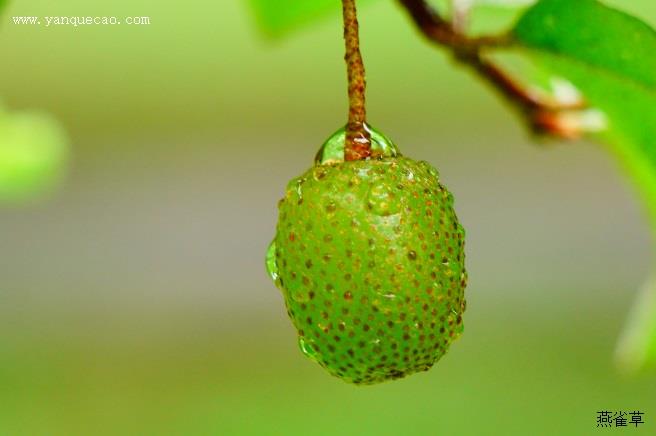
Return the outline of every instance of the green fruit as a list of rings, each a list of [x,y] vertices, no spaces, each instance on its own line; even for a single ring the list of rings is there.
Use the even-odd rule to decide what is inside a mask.
[[[300,347],[306,355],[343,380],[358,384],[371,384],[402,377],[429,368],[445,354],[450,345],[463,331],[462,317],[465,307],[464,232],[453,209],[453,197],[439,181],[438,172],[426,162],[417,162],[399,155],[394,144],[379,133],[372,131],[374,159],[346,162],[342,161],[344,134],[341,130],[324,145],[315,165],[304,174],[289,183],[285,196],[279,203],[279,219],[276,236],[269,250],[267,264],[270,274],[284,295],[288,313],[298,331]]]

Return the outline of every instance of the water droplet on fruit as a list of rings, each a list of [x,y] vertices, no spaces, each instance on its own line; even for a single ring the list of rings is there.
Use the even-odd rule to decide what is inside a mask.
[[[303,177],[299,177],[291,180],[288,184],[286,190],[286,200],[291,202],[294,204],[299,203],[297,204],[302,204],[303,200],[303,196],[302,185],[307,181]]]
[[[393,190],[388,186],[384,184],[379,184],[373,186],[369,191],[367,198],[367,207],[375,214],[383,216],[388,216],[396,214],[400,211],[400,206],[398,200],[395,199]]]
[[[343,127],[329,137],[321,147],[315,158],[315,165],[330,164],[344,162],[344,153],[346,133],[345,127]],[[379,159],[387,157],[393,157],[400,156],[397,146],[387,137],[370,126],[365,124],[365,129],[369,132],[371,139],[372,158]]]
[[[299,337],[298,341],[299,347],[304,354],[309,358],[316,361],[317,357],[316,358],[317,353],[316,351],[312,346],[304,337],[300,336]]]
[[[423,161],[419,162],[419,164],[422,168],[426,170],[429,174],[439,180],[439,172],[429,163],[425,161]]]
[[[299,204],[303,201],[303,197],[302,186],[305,181],[305,179],[299,178],[296,182],[296,186],[295,188],[298,199]]]
[[[415,181],[415,175],[412,171],[408,170],[406,176],[408,181],[413,182]]]
[[[276,285],[276,286],[280,288],[280,279],[278,267],[276,259],[276,243],[275,238],[269,246],[266,256],[266,263],[267,271],[269,275]]]

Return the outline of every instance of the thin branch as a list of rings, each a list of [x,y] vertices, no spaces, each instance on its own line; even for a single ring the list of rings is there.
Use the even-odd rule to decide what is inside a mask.
[[[561,112],[584,108],[584,104],[570,105],[562,105],[555,101],[542,98],[524,86],[492,61],[483,55],[483,49],[507,47],[511,45],[512,39],[506,35],[494,37],[471,38],[456,31],[452,25],[438,14],[425,0],[399,0],[402,6],[406,9],[418,28],[428,40],[440,46],[451,49],[455,59],[471,68],[485,81],[490,85],[526,119],[531,130],[538,134],[553,136],[564,139],[571,139],[581,135],[570,125],[564,126],[560,124]]]
[[[369,133],[365,127],[366,119],[366,98],[365,94],[366,88],[365,71],[359,44],[359,27],[355,0],[342,0],[343,6],[345,48],[346,49],[345,60],[347,65],[349,105],[349,116],[346,131],[345,160],[350,161],[364,159],[370,156],[371,150]]]

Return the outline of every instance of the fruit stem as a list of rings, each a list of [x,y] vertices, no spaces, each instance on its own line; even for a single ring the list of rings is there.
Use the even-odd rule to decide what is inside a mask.
[[[371,155],[370,135],[366,128],[366,116],[365,93],[366,89],[365,70],[359,46],[359,27],[355,0],[342,0],[344,25],[344,35],[346,52],[345,59],[347,66],[349,105],[349,117],[346,129],[345,160],[350,161],[365,159]]]

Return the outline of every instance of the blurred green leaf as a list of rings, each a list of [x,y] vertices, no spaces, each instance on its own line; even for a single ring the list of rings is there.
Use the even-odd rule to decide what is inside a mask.
[[[656,365],[656,275],[644,286],[635,304],[627,326],[619,342],[616,353],[617,360],[621,368],[630,371],[637,369],[646,364]]]
[[[338,0],[249,0],[254,10],[256,18],[261,29],[269,36],[278,37],[292,30],[309,23],[330,13],[337,13],[341,11],[341,2]],[[362,4],[372,0],[359,0],[358,5]]]
[[[332,13],[336,14],[341,11],[341,0],[249,0],[259,26],[265,34],[271,37],[280,37],[293,30],[316,21]],[[471,8],[471,19],[474,33],[481,33],[495,29],[507,28],[516,18],[521,11],[536,0],[469,0]],[[449,16],[451,12],[452,0],[434,0],[430,3],[443,14]],[[375,1],[373,0],[358,0],[358,5]]]
[[[21,203],[41,195],[55,188],[63,175],[69,155],[69,146],[66,134],[60,125],[49,115],[36,112],[25,112],[13,113],[3,112],[0,107],[0,203]]]
[[[290,30],[324,15],[331,11],[338,11],[341,6],[339,2],[335,0],[279,0],[275,1],[269,0],[250,0],[260,27],[268,36],[279,36]]]
[[[652,226],[656,236],[656,109],[656,32],[640,20],[604,5],[595,0],[542,0],[526,12],[517,24],[513,32],[518,42],[538,62],[577,86],[591,106],[598,108],[606,114],[608,125],[603,136],[614,154],[619,157],[641,190],[652,218]],[[640,317],[641,325],[631,327],[635,331],[641,331],[645,341],[633,341],[633,347],[641,347],[641,350],[625,348],[625,365],[642,366],[648,357],[656,360],[656,335],[653,322],[656,317],[656,305],[649,305],[650,315]],[[643,361],[632,360],[629,356],[642,356]],[[653,286],[646,292],[653,292]]]
[[[469,24],[466,33],[473,36],[478,35],[488,35],[499,34],[505,31],[513,25],[524,11],[531,5],[525,1],[513,2],[497,1],[491,0],[489,1],[479,0],[473,3],[471,11],[469,15]]]

